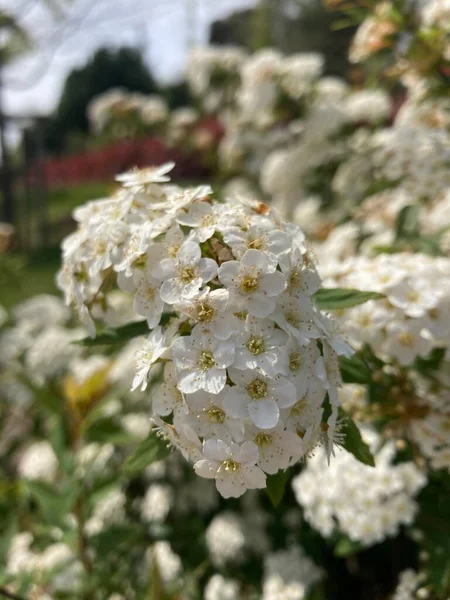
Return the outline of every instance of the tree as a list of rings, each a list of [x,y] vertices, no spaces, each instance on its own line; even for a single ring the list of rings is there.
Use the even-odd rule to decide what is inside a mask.
[[[114,87],[122,87],[128,90],[150,94],[157,92],[157,85],[145,65],[139,52],[135,49],[123,47],[117,50],[113,50],[105,48],[99,49],[84,67],[74,69],[69,75],[66,80],[58,107],[54,116],[48,123],[46,134],[46,145],[50,151],[60,152],[67,148],[67,142],[70,134],[82,134],[88,132],[88,122],[86,112],[89,102],[96,96]]]
[[[226,19],[213,23],[210,36],[211,44],[235,44],[246,47],[253,51],[266,47],[276,47],[286,54],[298,52],[319,52],[325,56],[325,72],[329,74],[345,76],[348,68],[347,51],[355,28],[337,29],[336,25],[342,14],[328,12],[322,2],[315,0],[263,0],[253,9],[235,13]]]

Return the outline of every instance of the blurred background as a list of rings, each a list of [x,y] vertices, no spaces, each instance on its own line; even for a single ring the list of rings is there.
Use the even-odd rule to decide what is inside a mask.
[[[450,596],[450,41],[450,0],[14,0],[0,0],[0,595],[15,600],[323,600],[448,600]],[[301,227],[308,239],[299,286],[318,288],[307,277],[316,259],[326,298],[319,307],[335,314],[337,326],[356,350],[354,357],[340,361],[344,382],[338,394],[343,410],[336,429],[357,422],[348,438],[358,451],[339,451],[329,466],[320,451],[294,469],[270,471],[266,493],[248,492],[241,500],[223,500],[212,482],[198,478],[179,452],[170,453],[164,440],[150,430],[155,392],[174,401],[174,414],[182,395],[158,363],[146,390],[130,393],[148,314],[137,308],[142,293],[126,294],[115,288],[113,250],[87,226],[124,200],[116,176],[131,169],[174,162],[170,182],[180,186],[211,186],[215,197],[268,201],[282,218]],[[292,376],[311,385],[290,411],[298,436],[304,438],[311,417],[305,399],[322,378],[316,341],[310,354],[293,353]],[[136,195],[127,216],[127,244],[134,248]],[[90,298],[77,314],[64,304],[63,293],[73,302],[79,293]],[[81,343],[89,323],[88,305],[101,335]],[[195,427],[202,427],[203,406],[189,414]],[[154,300],[152,287],[142,292],[146,309]],[[340,381],[333,357],[326,377]],[[65,262],[55,283],[64,239]],[[214,405],[210,421],[222,425]],[[291,458],[279,441],[275,452]],[[131,264],[140,270],[145,254]],[[108,197],[113,202],[86,203]]]
[[[170,112],[185,106],[199,106],[186,85],[186,67],[190,49],[211,44],[228,46],[233,44],[252,51],[274,46],[286,54],[316,51],[325,57],[324,73],[358,81],[358,68],[349,69],[348,49],[355,27],[335,27],[342,15],[327,11],[320,0],[132,0],[35,0],[4,0],[0,3],[1,29],[0,71],[1,189],[2,251],[8,250],[2,277],[11,279],[2,285],[2,303],[8,307],[23,297],[54,289],[53,276],[59,262],[58,243],[72,228],[71,210],[79,204],[110,192],[114,175],[131,167],[174,160],[177,164],[176,177],[185,181],[220,179],[216,150],[224,130],[214,114],[203,114],[196,124],[194,133],[199,144],[207,144],[202,152],[198,147],[185,148],[171,140],[168,124]],[[131,113],[106,131],[97,131],[89,116],[89,106],[96,97],[116,88],[158,98],[163,113],[159,123],[137,123]]]

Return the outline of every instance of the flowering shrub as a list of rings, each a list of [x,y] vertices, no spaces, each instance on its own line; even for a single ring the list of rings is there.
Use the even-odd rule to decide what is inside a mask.
[[[450,305],[449,218],[449,103],[439,84],[444,59],[434,53],[426,67],[408,45],[399,48],[410,12],[396,14],[398,3],[377,3],[356,36],[353,53],[362,43],[399,61],[407,93],[404,104],[391,119],[389,97],[381,88],[355,91],[338,79],[322,76],[322,58],[312,54],[287,57],[268,49],[251,56],[231,48],[198,50],[193,57],[188,77],[199,106],[226,129],[220,155],[232,173],[246,176],[215,192],[208,184],[186,189],[168,181],[172,164],[128,171],[117,177],[118,189],[112,196],[75,209],[76,230],[63,241],[63,263],[57,279],[66,303],[53,296],[36,297],[0,314],[0,591],[18,598],[85,600],[333,600],[341,597],[389,600],[447,600],[450,592],[450,450],[449,309]],[[423,38],[425,25],[442,44],[446,2],[435,1],[418,10],[414,33]],[[200,113],[186,110],[173,116],[168,135],[180,153]]]
[[[135,137],[139,134],[157,132],[163,128],[169,116],[169,109],[164,98],[156,95],[146,95],[139,93],[131,93],[119,88],[110,90],[94,98],[88,106],[87,111],[90,126],[95,134],[103,134],[115,139]]]
[[[164,363],[164,383],[156,391],[152,409],[162,433],[191,461],[198,476],[215,479],[222,496],[240,496],[246,489],[265,488],[265,473],[274,474],[298,461],[320,443],[327,445],[329,455],[338,437],[337,422],[339,374],[338,354],[349,356],[352,352],[313,300],[321,284],[300,228],[282,221],[274,210],[261,203],[214,202],[209,185],[185,190],[164,184],[172,164],[157,168],[128,172],[118,177],[123,189],[110,199],[90,203],[74,213],[80,227],[63,243],[64,263],[57,280],[69,304],[73,304],[94,337],[96,332],[92,314],[108,312],[108,291],[115,284],[133,294],[135,312],[146,319],[145,325],[151,332],[136,355],[136,371],[132,388],[146,390],[155,363]],[[328,418],[322,417],[326,397],[332,407]],[[160,418],[171,416],[170,424]]]

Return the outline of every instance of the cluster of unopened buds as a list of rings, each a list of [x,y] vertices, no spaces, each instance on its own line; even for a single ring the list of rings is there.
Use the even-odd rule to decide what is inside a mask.
[[[163,382],[153,390],[153,415],[163,435],[190,460],[199,476],[216,479],[217,488],[224,497],[239,496],[247,489],[266,487],[266,473],[271,475],[305,457],[318,443],[326,446],[329,453],[339,436],[337,387],[341,384],[337,355],[351,352],[329,318],[316,307],[313,296],[321,284],[300,228],[282,221],[276,212],[261,202],[235,199],[221,203],[213,200],[210,186],[183,189],[167,183],[170,164],[155,168],[135,170],[118,177],[123,187],[111,198],[88,203],[74,213],[79,229],[63,242],[64,260],[58,279],[67,301],[75,306],[94,337],[96,328],[91,316],[108,311],[108,290],[116,280],[119,287],[133,295],[136,314],[146,318],[150,332],[137,353],[133,389],[146,390],[157,363],[164,363]]]

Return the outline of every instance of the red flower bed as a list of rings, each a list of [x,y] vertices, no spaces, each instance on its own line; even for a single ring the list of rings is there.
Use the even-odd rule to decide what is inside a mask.
[[[205,167],[205,162],[197,153],[189,155],[174,148],[168,147],[163,139],[154,137],[140,139],[125,140],[103,149],[83,152],[59,158],[48,159],[38,167],[43,170],[48,187],[53,187],[84,182],[109,180],[119,173],[135,167],[144,167],[150,165],[158,165],[172,160],[176,163],[175,176],[180,177],[190,178],[211,174],[211,166]],[[216,148],[218,143],[223,135],[223,129],[215,117],[203,119],[196,127],[196,133],[205,133],[209,135],[212,148]]]

